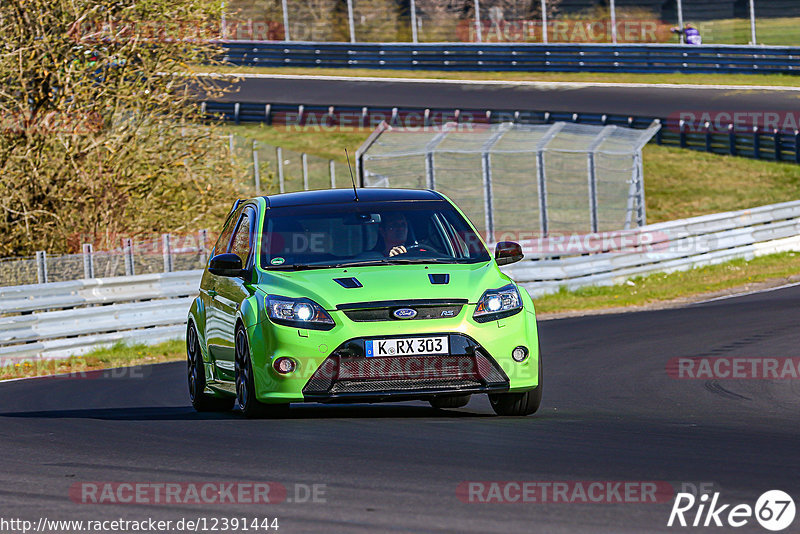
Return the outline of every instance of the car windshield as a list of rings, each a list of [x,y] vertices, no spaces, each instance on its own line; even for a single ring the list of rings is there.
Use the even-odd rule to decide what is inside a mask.
[[[481,241],[464,218],[446,201],[351,202],[343,205],[300,206],[272,208],[267,211],[261,246],[261,264],[263,269],[303,269],[365,265],[426,263],[473,263],[489,261],[490,257]]]

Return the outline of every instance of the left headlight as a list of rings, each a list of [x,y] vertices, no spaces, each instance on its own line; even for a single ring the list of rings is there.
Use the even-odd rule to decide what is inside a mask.
[[[267,312],[270,320],[277,324],[302,328],[320,330],[330,330],[336,324],[329,314],[317,303],[307,298],[292,298],[273,295],[269,295],[267,301]]]
[[[511,316],[519,312],[522,308],[522,301],[519,293],[517,289],[512,283],[499,289],[489,290],[485,291],[477,305],[473,317],[476,322],[483,323]]]

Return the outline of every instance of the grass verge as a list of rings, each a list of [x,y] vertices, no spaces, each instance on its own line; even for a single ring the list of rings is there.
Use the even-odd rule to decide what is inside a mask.
[[[115,368],[132,368],[138,366],[182,360],[186,358],[184,340],[174,340],[153,345],[136,344],[130,345],[119,343],[110,347],[98,349],[84,355],[55,360],[27,360],[8,363],[4,361],[0,367],[0,380],[55,375],[64,375],[75,378],[85,378],[103,376],[96,372],[106,369]]]
[[[800,272],[800,252],[787,252],[758,257],[748,261],[743,259],[669,274],[661,273],[631,279],[625,283],[612,286],[593,286],[570,291],[563,288],[558,292],[535,299],[537,314],[551,314],[575,311],[599,310],[612,308],[641,307],[699,295],[718,296],[747,291],[767,281],[771,287],[792,281]]]
[[[799,78],[795,75],[771,74],[691,74],[673,73],[657,74],[580,72],[576,73],[542,72],[509,72],[499,71],[479,72],[420,70],[407,70],[335,68],[263,67],[252,67],[238,66],[209,68],[205,66],[195,66],[192,70],[196,72],[238,73],[245,74],[276,74],[289,75],[363,77],[392,78],[491,81],[528,81],[551,82],[608,83],[679,84],[700,85],[733,85],[797,87]]]

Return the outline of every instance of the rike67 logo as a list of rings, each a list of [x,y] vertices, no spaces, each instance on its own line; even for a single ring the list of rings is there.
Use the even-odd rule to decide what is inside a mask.
[[[694,527],[727,527],[738,528],[750,524],[753,519],[764,528],[771,531],[782,531],[793,523],[796,511],[794,502],[791,496],[780,490],[771,490],[762,494],[757,500],[754,507],[744,503],[733,505],[719,503],[720,492],[716,492],[711,496],[704,494],[698,497],[690,493],[678,493],[672,507],[667,526]]]

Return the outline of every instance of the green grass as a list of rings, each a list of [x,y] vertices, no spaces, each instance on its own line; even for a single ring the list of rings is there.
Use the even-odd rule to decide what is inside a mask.
[[[704,43],[711,44],[749,44],[751,40],[751,30],[749,17],[742,19],[727,19],[702,22],[698,22],[697,26],[703,37]],[[800,33],[798,29],[800,25],[800,18],[761,18],[756,20],[756,33],[757,43],[761,45],[771,45],[796,46],[800,45]]]
[[[551,313],[621,307],[640,306],[739,287],[760,282],[781,280],[800,273],[800,253],[788,252],[759,257],[748,261],[741,259],[721,264],[698,268],[686,271],[632,278],[628,283],[611,286],[594,286],[571,291],[562,288],[559,292],[534,299],[537,313]]]
[[[553,82],[581,82],[632,83],[718,85],[745,85],[797,87],[800,83],[800,78],[795,75],[767,74],[684,74],[676,73],[660,74],[604,73],[581,72],[576,73],[538,72],[463,72],[416,70],[355,69],[333,68],[254,67],[196,67],[196,71],[298,75],[315,75],[361,77],[388,77],[417,79],[421,78],[463,80],[530,81]]]
[[[41,360],[37,359],[25,360],[0,367],[0,380],[59,374],[72,374],[78,376],[83,373],[111,368],[136,366],[181,360],[185,358],[185,345],[183,340],[175,340],[152,345],[145,345],[141,344],[129,345],[119,343],[107,348],[97,349],[84,355],[55,360]]]

